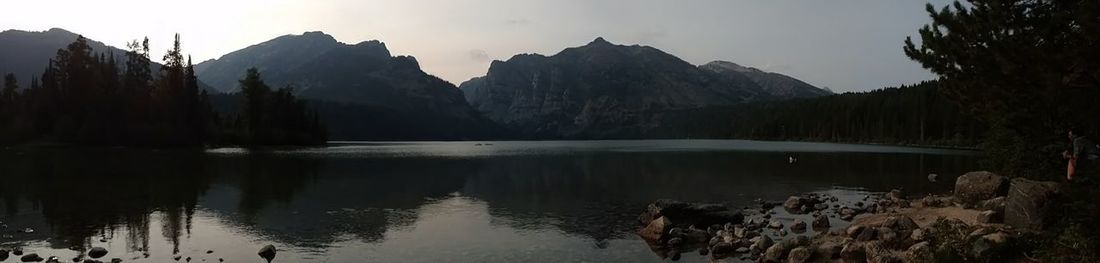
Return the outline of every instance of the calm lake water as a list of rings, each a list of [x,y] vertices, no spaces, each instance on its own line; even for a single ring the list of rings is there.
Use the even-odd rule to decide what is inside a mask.
[[[252,152],[241,149],[215,149],[204,152],[110,149],[0,149],[0,250],[15,247],[47,257],[58,256],[66,263],[89,247],[105,247],[111,252],[106,258],[121,258],[129,262],[170,262],[174,255],[193,258],[192,262],[262,262],[255,252],[269,243],[280,249],[276,262],[662,262],[635,233],[637,215],[649,203],[660,198],[724,203],[736,207],[752,205],[755,199],[783,201],[788,195],[816,191],[855,196],[902,187],[911,195],[950,191],[956,176],[976,168],[976,154],[968,151],[817,143],[695,140],[653,140],[643,141],[450,142],[368,143],[338,142],[327,148],[286,149]],[[683,262],[705,262],[700,256],[685,255]],[[926,179],[929,172],[942,175],[937,184]],[[789,164],[789,155],[799,159]],[[3,262],[18,262],[17,256]]]

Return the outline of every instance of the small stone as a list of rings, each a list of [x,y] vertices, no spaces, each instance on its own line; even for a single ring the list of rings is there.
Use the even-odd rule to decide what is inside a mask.
[[[183,257],[180,255],[176,255],[172,257],[174,261],[178,261]]]
[[[59,258],[55,256],[50,256],[50,257],[46,259],[46,263],[60,263],[59,260]]]
[[[683,245],[684,241],[682,238],[678,237],[673,237],[668,240],[668,245],[672,247],[678,247],[682,245]]]
[[[778,229],[782,228],[783,226],[783,224],[777,219],[773,219],[769,222],[768,226],[769,228]]]
[[[205,252],[207,253],[205,254],[211,254],[215,251],[211,250],[209,250]]]
[[[818,229],[828,229],[830,226],[829,218],[823,214],[820,214],[815,217],[812,224],[813,224],[813,228]]]
[[[111,263],[119,263],[123,262],[123,260],[119,258],[112,258],[111,261]]]
[[[751,252],[749,247],[738,247],[735,251],[735,253],[742,254]]]

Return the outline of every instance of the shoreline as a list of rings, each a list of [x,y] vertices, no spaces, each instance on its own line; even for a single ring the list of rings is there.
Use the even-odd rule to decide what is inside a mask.
[[[987,172],[971,172],[959,177],[954,193],[908,198],[899,190],[871,194],[855,202],[820,193],[807,193],[790,197],[784,202],[759,201],[759,205],[740,209],[718,208],[713,204],[686,203],[667,200],[654,201],[639,217],[641,227],[638,234],[659,258],[677,260],[685,253],[699,252],[713,262],[729,259],[762,262],[937,262],[947,259],[1005,262],[1035,262],[1031,257],[1011,248],[1027,236],[1043,233],[1043,219],[1049,219],[1051,211],[1028,205],[1049,202],[1057,192],[1057,183],[1004,178]],[[722,218],[730,222],[701,227],[697,224],[714,222],[697,220],[731,212],[741,216]],[[1036,195],[1040,197],[1016,195],[1017,191]]]

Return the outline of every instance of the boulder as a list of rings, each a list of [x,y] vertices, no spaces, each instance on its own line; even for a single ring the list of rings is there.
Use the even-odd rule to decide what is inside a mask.
[[[783,207],[789,211],[801,211],[802,206],[804,205],[803,202],[803,198],[798,196],[791,196],[783,203]]]
[[[102,257],[108,254],[108,252],[105,248],[99,247],[92,247],[87,253],[88,256],[94,259],[97,259]]]
[[[845,232],[848,238],[853,238],[853,239],[858,237],[862,232],[865,228],[864,226],[860,225],[852,225],[847,228]]]
[[[987,171],[981,171],[977,172],[969,172],[957,178],[954,193],[954,199],[965,207],[972,207],[981,201],[986,200],[1007,194],[1008,188],[1008,181],[1003,177]]]
[[[840,256],[845,262],[866,262],[866,253],[862,244],[857,242],[852,242],[843,246],[841,251]]]
[[[38,254],[34,253],[31,253],[24,255],[19,259],[23,262],[40,262],[44,260],[44,258],[40,257]]]
[[[789,226],[792,231],[805,231],[807,226],[805,222],[800,219],[794,219],[793,223]]]
[[[920,263],[927,262],[935,262],[934,256],[931,245],[928,241],[924,241],[915,244],[909,247],[906,251],[905,258],[906,262]]]
[[[986,210],[988,211],[983,211],[978,214],[976,220],[979,223],[987,224],[996,223],[1001,223],[1002,216],[1000,212],[992,210]]]
[[[839,244],[835,243],[826,243],[818,245],[816,251],[814,252],[825,260],[841,258],[840,257],[843,246]]]
[[[893,229],[886,227],[880,227],[876,229],[878,239],[882,241],[885,244],[891,245],[899,241],[898,234]]]
[[[771,238],[765,235],[762,235],[749,240],[753,244],[750,246],[754,246],[760,250],[768,248],[774,245],[775,243]],[[752,251],[755,253],[761,252],[759,251]]]
[[[804,247],[798,247],[791,249],[788,253],[787,262],[792,263],[801,263],[808,262],[811,256],[811,251]]]
[[[1048,226],[1054,216],[1053,214],[1057,205],[1057,198],[1060,192],[1059,183],[1035,181],[1022,178],[1017,178],[1012,180],[1010,190],[1005,202],[1004,223],[1017,228],[1028,229],[1041,230]]]
[[[825,215],[824,214],[820,214],[816,216],[815,217],[812,223],[812,227],[815,229],[828,229],[830,226],[829,218]]]
[[[974,240],[971,246],[971,257],[979,259],[988,259],[994,255],[1000,254],[999,252],[1004,250],[1009,239],[1007,234],[1000,232],[988,234]]]
[[[858,234],[855,238],[858,241],[868,241],[873,240],[876,238],[876,234],[877,230],[874,228],[864,228]]]
[[[736,251],[737,247],[732,244],[733,243],[725,242],[719,242],[710,248],[710,252],[715,255],[723,255],[732,253]]]
[[[638,233],[641,237],[647,240],[654,241],[658,241],[664,239],[666,233],[670,231],[672,224],[667,218],[662,216],[658,218],[651,221],[645,228],[641,229]]]
[[[766,250],[763,255],[763,262],[782,262],[786,255],[787,251],[785,247],[781,244],[774,244]]]
[[[893,263],[895,262],[900,263],[904,261],[896,255],[889,249],[880,241],[874,241],[872,242],[868,242],[864,245],[864,249],[866,256],[866,262],[873,263]]]
[[[885,195],[886,198],[894,201],[898,201],[905,200],[905,196],[903,192],[899,189],[894,189]]]

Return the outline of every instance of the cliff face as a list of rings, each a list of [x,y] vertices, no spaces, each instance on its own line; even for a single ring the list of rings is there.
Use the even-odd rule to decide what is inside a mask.
[[[663,114],[675,110],[733,105],[753,101],[779,99],[785,97],[775,95],[744,74],[723,74],[698,67],[652,47],[615,45],[599,38],[584,46],[566,49],[553,56],[530,54],[517,55],[506,61],[494,61],[485,76],[471,79],[460,86],[470,104],[488,118],[527,138],[640,138],[661,127]]]

